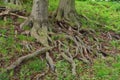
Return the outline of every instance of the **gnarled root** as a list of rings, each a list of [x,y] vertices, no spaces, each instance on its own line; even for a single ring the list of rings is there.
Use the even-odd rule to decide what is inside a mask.
[[[72,70],[72,74],[75,75],[76,75],[76,65],[72,57],[68,57],[63,51],[61,54],[63,58],[69,62],[70,64],[71,62]]]
[[[55,72],[55,68],[53,60],[50,56],[49,54],[51,53],[47,52],[46,53],[46,59],[48,63],[50,69],[54,72]]]
[[[9,70],[13,69],[19,65],[20,65],[20,63],[27,59],[31,58],[38,55],[38,54],[42,53],[46,53],[46,59],[48,63],[50,69],[56,74],[54,61],[50,55],[49,50],[53,49],[52,48],[48,46],[55,46],[56,50],[56,52],[60,53],[61,56],[71,64],[72,70],[72,74],[75,75],[76,75],[76,65],[74,61],[74,59],[77,59],[83,61],[84,63],[91,64],[93,59],[92,58],[100,55],[101,47],[100,43],[99,42],[94,35],[94,31],[85,30],[81,30],[75,29],[76,28],[70,26],[70,24],[66,23],[57,22],[57,26],[51,27],[51,32],[53,33],[49,33],[48,28],[49,27],[45,27],[47,26],[43,24],[41,25],[34,23],[34,26],[31,31],[31,35],[36,38],[38,42],[43,43],[41,44],[47,48],[44,48],[37,51],[32,54],[31,54],[21,57],[8,67],[7,66],[7,70]],[[46,75],[45,71],[44,73],[36,75],[39,78],[45,75]],[[89,38],[89,34],[91,39],[92,37],[93,41],[90,41]],[[104,51],[103,53],[102,51],[101,53],[105,55]],[[50,52],[54,52],[54,50]],[[50,41],[51,43],[48,42]],[[61,34],[62,33],[64,34]],[[57,39],[54,39],[55,38]]]
[[[49,46],[48,41],[48,31],[46,26],[43,26],[39,28],[39,25],[36,24],[37,28],[33,27],[31,31],[31,36],[35,37],[35,39],[38,39],[36,40],[44,46],[47,47]]]
[[[20,24],[20,28],[21,30],[24,26],[28,26],[33,27],[33,25],[32,18],[28,17],[30,18],[27,18],[24,22]]]
[[[38,55],[42,53],[48,52],[47,51],[52,49],[52,47],[45,47],[47,48],[43,48],[36,51],[34,53],[23,56],[17,59],[16,61],[6,68],[6,72],[7,71],[11,70],[15,68],[19,65],[25,60],[29,59]]]

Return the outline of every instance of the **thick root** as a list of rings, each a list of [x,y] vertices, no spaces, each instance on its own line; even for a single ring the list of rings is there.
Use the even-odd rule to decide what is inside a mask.
[[[28,26],[33,27],[32,18],[27,18],[24,22],[20,24],[20,28],[21,30],[24,26]]]
[[[60,24],[67,24],[68,27],[68,25],[71,26],[73,28],[77,29],[79,32],[81,25],[80,18],[76,11],[77,10],[73,10],[73,11],[65,13],[62,14],[62,10],[61,12],[59,11],[54,14],[56,15],[55,18],[58,22]]]
[[[48,40],[48,33],[47,28],[48,27],[44,26],[40,28],[38,28],[38,30],[33,27],[31,31],[31,36],[35,37],[39,43],[40,42],[43,46],[48,47],[49,47]]]
[[[42,53],[48,52],[47,51],[52,49],[52,47],[45,47],[47,48],[43,48],[36,51],[34,53],[23,56],[17,59],[16,61],[6,68],[6,72],[7,71],[11,70],[15,68],[19,65],[25,60],[29,59],[38,55]]]

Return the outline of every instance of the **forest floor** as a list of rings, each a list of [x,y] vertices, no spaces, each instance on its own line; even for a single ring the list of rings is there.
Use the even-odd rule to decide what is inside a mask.
[[[58,80],[120,80],[120,29],[120,3],[114,2],[100,2],[80,1],[76,1],[76,8],[79,14],[81,19],[80,20],[82,24],[81,29],[84,30],[94,30],[96,36],[100,41],[103,48],[102,48],[105,53],[110,54],[110,56],[103,56],[97,57],[93,59],[93,64],[86,64],[83,62],[76,59],[74,60],[76,64],[76,72],[77,72],[76,76],[73,76],[71,70],[71,65],[65,60],[58,56],[56,52],[54,54],[54,58],[55,64],[57,71],[57,76]],[[29,32],[31,28],[28,26],[24,26],[21,30],[19,25],[25,20],[18,17],[12,15],[7,15],[4,19],[0,15],[0,80],[34,80],[34,79],[38,74],[42,75],[47,69],[47,62],[45,59],[45,55],[43,54],[38,55],[38,56],[26,61],[22,63],[17,67],[13,70],[8,73],[2,73],[7,66],[11,64],[20,57],[25,55],[30,54],[37,50],[42,48],[39,44],[34,38],[30,36]],[[26,10],[26,12],[22,11],[23,12],[19,12],[19,15],[27,17],[30,14],[31,8],[27,6],[31,6],[32,2],[28,2],[30,3],[27,3],[22,6],[11,5],[11,4],[7,5],[7,7],[14,9],[17,7],[20,11],[24,9]],[[41,79],[44,80],[55,80],[56,78],[56,74],[50,71]],[[51,0],[50,2],[49,9],[50,15],[52,11],[54,11],[57,6],[58,1]],[[85,35],[84,39],[91,38],[90,40],[92,41],[92,38],[83,31],[81,31],[81,35]],[[6,5],[1,2],[0,3],[0,7]],[[59,37],[60,37],[64,36],[63,35],[62,33]],[[53,37],[54,40],[57,37]],[[88,40],[88,44],[92,44],[89,42]]]

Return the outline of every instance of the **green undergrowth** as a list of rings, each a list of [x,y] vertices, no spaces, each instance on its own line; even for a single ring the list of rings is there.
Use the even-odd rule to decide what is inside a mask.
[[[19,73],[18,70],[15,72],[14,71],[10,71],[10,73],[9,74],[5,73],[3,73],[1,74],[0,72],[0,80],[9,80],[13,79],[14,80],[14,79],[23,80],[30,80],[31,79],[33,74],[41,72],[45,70],[46,64],[45,65],[46,61],[45,60],[43,61],[38,58],[32,58],[32,59],[26,62],[25,65],[20,66]]]
[[[76,77],[72,75],[71,68],[70,64],[66,61],[65,60],[61,60],[56,63],[57,74],[58,76],[58,80],[120,80],[120,76],[119,78],[120,72],[120,57],[118,54],[118,56],[114,58],[112,57],[107,57],[102,59],[100,58],[94,60],[94,64],[91,66],[78,61],[79,60],[75,60],[77,67],[77,73]],[[29,80],[32,78],[30,77],[35,77],[31,75],[33,75],[37,73],[41,73],[45,71],[47,66],[46,65],[46,61],[43,61],[38,58],[34,58],[32,59],[25,64],[21,66],[19,67],[21,67],[19,72],[15,73],[12,70],[10,74],[3,73],[5,74],[0,74],[0,80],[9,80],[9,78],[15,79],[16,76],[20,76],[16,78],[19,78],[19,80]],[[52,73],[47,73],[50,75],[46,75],[45,78],[45,80],[54,80],[51,78],[55,76],[49,74],[51,74]]]
[[[18,53],[22,53],[23,46],[22,43],[24,41],[29,42],[34,41],[34,38],[32,37],[30,37],[20,34],[19,35],[15,34],[15,30],[13,26],[9,26],[11,27],[6,29],[5,28],[1,28],[0,31],[0,53],[4,54],[2,55],[12,54],[16,52]]]
[[[76,5],[77,3],[76,8],[77,10],[80,15],[86,18],[87,19],[81,18],[82,26],[83,27],[89,27],[95,29],[103,29],[105,31],[111,31],[109,30],[114,31],[117,33],[120,33],[120,24],[119,26],[120,22],[120,3],[114,2],[96,2],[92,1],[94,2],[89,1],[87,2],[83,1],[79,2],[81,1],[76,1]]]
[[[82,25],[81,27],[87,29],[92,29],[96,31],[96,34],[100,35],[99,34],[100,32],[99,31],[107,32],[108,31],[112,31],[118,34],[120,34],[120,3],[114,2],[102,2],[82,1],[76,1],[76,9],[78,13],[80,16],[80,18]],[[99,58],[94,60],[94,64],[91,66],[92,65],[83,64],[81,61],[75,60],[77,67],[77,75],[75,76],[72,75],[71,68],[70,64],[67,61],[63,60],[58,61],[55,63],[56,69],[57,67],[58,80],[120,80],[120,76],[119,78],[120,72],[120,55],[119,55],[114,58],[113,57]],[[24,41],[30,42],[34,42],[36,40],[32,37],[28,36],[20,34],[19,33],[16,37],[15,34],[15,28],[12,23],[14,22],[12,20],[8,18],[7,21],[0,20],[0,63],[2,62],[1,59],[1,54],[4,62],[4,65],[7,66],[9,62],[8,62],[11,57],[11,56],[16,54],[18,57],[27,53],[28,55],[29,51],[30,50],[24,49],[24,52],[23,50],[23,45],[20,44]],[[17,73],[15,75],[15,72],[11,71],[9,74],[7,73],[0,74],[0,80],[11,80],[9,79],[15,80],[15,79],[17,75],[18,80],[30,80],[32,76],[33,76],[38,73],[41,73],[45,71],[47,66],[46,63],[46,61],[41,59],[37,57],[38,58],[33,58],[27,61],[21,65]],[[31,11],[32,5],[32,0],[28,2],[27,2],[22,6],[18,6],[10,4],[9,4],[6,6],[15,9],[17,8],[22,10],[25,9],[28,13]],[[49,12],[50,12],[54,11],[57,7],[59,0],[50,0],[49,3]],[[115,48],[120,49],[120,40],[113,40],[109,42],[111,46],[111,49]],[[45,76],[45,80],[52,80],[53,76],[50,72],[50,74]],[[64,34],[61,34],[61,35],[54,37],[51,39],[56,39],[60,38],[64,36]],[[18,19],[18,22],[21,23],[23,22],[23,19]],[[28,27],[24,27],[24,30],[28,30],[31,29],[27,26]],[[0,3],[0,7],[6,5],[1,2]],[[3,69],[3,67],[0,67],[0,73]]]

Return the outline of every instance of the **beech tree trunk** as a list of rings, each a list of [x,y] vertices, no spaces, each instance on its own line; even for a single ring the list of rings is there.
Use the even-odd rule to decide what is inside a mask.
[[[22,1],[23,0],[4,0],[5,3],[10,3],[18,5],[21,5]]]
[[[48,0],[34,0],[33,2],[32,13],[31,11],[31,16],[33,23],[33,27],[31,31],[31,35],[37,39],[42,45],[47,46],[48,46],[47,35],[48,20]]]
[[[70,24],[70,25],[80,27],[79,17],[76,11],[75,6],[75,0],[60,0],[58,8],[56,14],[56,19],[59,21],[64,21]]]

